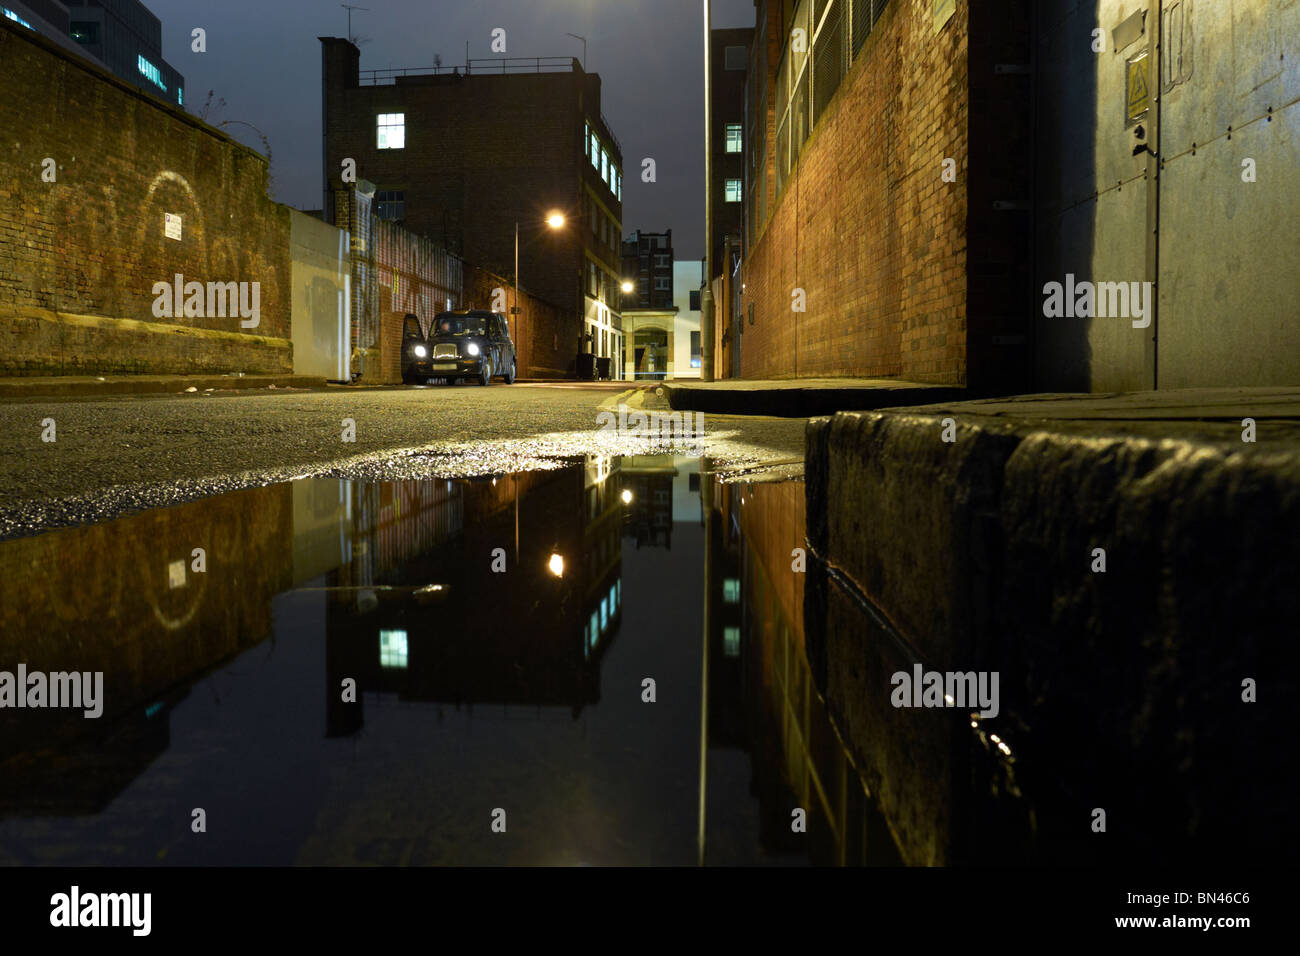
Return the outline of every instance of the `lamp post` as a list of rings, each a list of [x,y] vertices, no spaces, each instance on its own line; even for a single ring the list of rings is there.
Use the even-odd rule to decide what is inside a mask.
[[[512,316],[521,314],[518,304],[519,290],[519,237],[520,229],[518,219],[515,224],[514,269],[514,299],[511,311]],[[548,216],[544,223],[554,230],[562,228],[566,222],[563,214],[553,211]],[[511,330],[517,336],[518,330],[517,326]]]

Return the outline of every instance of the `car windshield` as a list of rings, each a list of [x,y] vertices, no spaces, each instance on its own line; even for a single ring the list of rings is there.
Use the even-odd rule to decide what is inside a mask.
[[[434,333],[440,335],[485,335],[487,330],[485,317],[472,315],[466,316],[444,315],[438,317],[435,323]]]

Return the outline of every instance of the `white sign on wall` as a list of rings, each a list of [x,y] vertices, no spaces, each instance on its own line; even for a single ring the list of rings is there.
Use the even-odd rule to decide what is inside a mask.
[[[182,236],[182,218],[179,214],[165,213],[165,236],[170,239],[181,240]]]

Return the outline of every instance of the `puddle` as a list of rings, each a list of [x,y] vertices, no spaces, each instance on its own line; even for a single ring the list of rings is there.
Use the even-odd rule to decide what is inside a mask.
[[[702,473],[698,457],[587,457],[582,464],[492,478],[385,481],[315,478],[235,492],[98,524],[0,542],[6,596],[0,614],[0,672],[103,672],[102,717],[69,708],[0,708],[0,864],[122,865],[728,864],[893,863],[896,853],[814,690],[803,642],[803,574],[789,574],[790,549],[803,546],[803,485],[791,482],[735,483]],[[791,825],[805,811],[806,833]]]

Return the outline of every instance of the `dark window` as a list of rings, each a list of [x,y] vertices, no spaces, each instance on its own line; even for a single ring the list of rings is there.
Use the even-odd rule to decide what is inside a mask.
[[[393,221],[401,221],[405,219],[405,206],[404,191],[385,190],[377,192],[375,196],[375,214],[377,218]]]
[[[89,22],[70,22],[69,35],[75,42],[86,45],[96,45],[100,43],[100,23],[93,21]]]
[[[692,290],[689,294],[689,309],[692,311],[699,311],[701,308],[701,294],[700,290]],[[694,335],[698,335],[698,333],[691,333]]]
[[[724,69],[730,71],[742,71],[746,69],[748,56],[747,48],[743,46],[726,46],[724,53]]]

